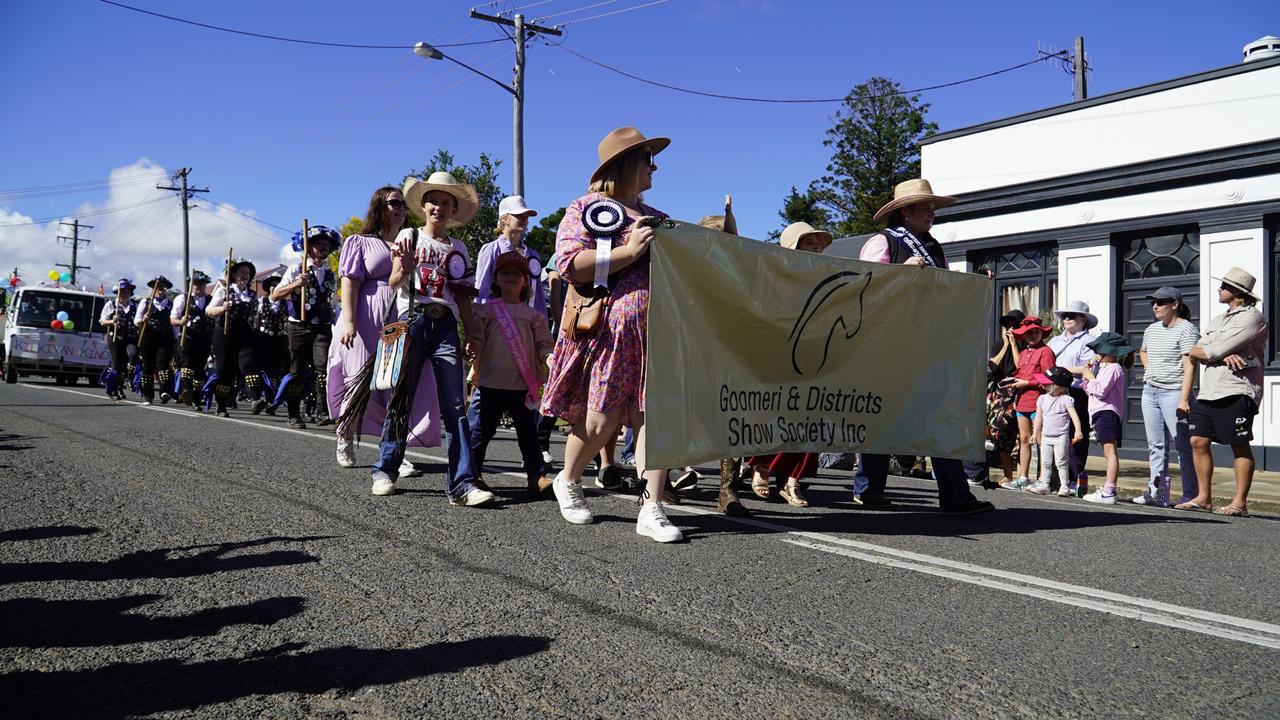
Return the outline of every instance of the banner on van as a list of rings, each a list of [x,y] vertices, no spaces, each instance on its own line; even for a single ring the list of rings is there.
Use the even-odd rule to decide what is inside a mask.
[[[83,335],[63,332],[57,333],[44,331],[32,332],[23,328],[8,338],[11,345],[10,354],[14,357],[50,361],[62,360],[68,363],[105,367],[110,363],[109,349],[106,341],[98,336]]]

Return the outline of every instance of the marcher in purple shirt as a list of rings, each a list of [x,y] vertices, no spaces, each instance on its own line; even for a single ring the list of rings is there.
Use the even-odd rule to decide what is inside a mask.
[[[537,216],[537,212],[527,207],[522,196],[508,196],[499,203],[498,238],[481,247],[477,255],[476,276],[477,303],[483,304],[491,298],[494,275],[494,260],[502,254],[511,251],[522,252],[530,264],[530,287],[532,291],[528,304],[541,313],[546,314],[547,309],[542,277],[542,261],[537,251],[525,245],[523,239],[528,227],[529,218]]]

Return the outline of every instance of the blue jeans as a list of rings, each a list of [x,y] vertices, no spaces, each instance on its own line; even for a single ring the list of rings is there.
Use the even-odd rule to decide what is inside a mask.
[[[628,426],[625,431],[624,436],[624,445],[618,457],[619,461],[625,464],[633,464],[635,457],[635,449],[636,439],[634,429]]]
[[[930,458],[933,476],[938,487],[939,505],[943,508],[959,506],[977,501],[970,491],[962,461],[945,458]],[[889,456],[862,452],[859,463],[855,469],[855,479],[854,492],[862,495],[883,496],[886,487],[889,464]]]
[[[1170,451],[1166,436],[1171,437],[1179,459],[1182,489],[1179,503],[1198,497],[1199,489],[1194,468],[1186,418],[1177,418],[1177,406],[1181,395],[1180,390],[1159,388],[1149,384],[1144,384],[1141,403],[1149,453],[1150,481],[1147,489],[1154,497],[1158,478],[1167,475]]]
[[[489,443],[494,436],[502,415],[505,411],[511,415],[528,482],[536,483],[542,474],[542,459],[538,434],[539,412],[526,406],[526,391],[478,387],[468,408],[470,431],[469,447],[473,466],[477,471],[483,471],[483,465]]]
[[[448,458],[448,475],[446,479],[446,493],[450,498],[458,499],[474,488],[475,474],[468,445],[470,434],[464,391],[464,376],[456,321],[450,312],[435,320],[419,314],[409,327],[409,364],[399,392],[415,393],[418,380],[429,360],[434,375]],[[383,428],[379,449],[380,458],[372,467],[374,478],[382,474],[394,480],[403,459],[407,438],[394,436],[392,415],[388,412]],[[400,319],[408,318],[406,313]]]

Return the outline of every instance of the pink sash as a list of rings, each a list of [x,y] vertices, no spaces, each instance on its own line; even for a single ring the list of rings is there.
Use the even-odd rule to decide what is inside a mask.
[[[532,409],[537,409],[541,402],[541,391],[542,387],[530,362],[520,334],[511,315],[505,306],[505,302],[499,297],[488,303],[493,309],[499,328],[511,351],[517,367],[528,388],[526,396],[526,406]]]

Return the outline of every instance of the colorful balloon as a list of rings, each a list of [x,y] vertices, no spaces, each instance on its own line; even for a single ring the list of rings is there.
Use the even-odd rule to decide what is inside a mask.
[[[50,270],[47,275],[51,281],[55,281],[59,280],[60,276],[59,272],[55,270]]]
[[[56,313],[56,319],[66,322],[69,318],[69,314],[65,311],[60,311]]]
[[[69,273],[63,272],[59,277],[60,282],[68,282],[72,279]]]
[[[67,331],[74,331],[75,327],[75,323],[71,320],[63,321],[63,329]]]
[[[18,286],[21,282],[21,278],[14,276],[9,279],[9,284],[12,288]]]
[[[50,322],[50,327],[55,330],[59,330],[63,328],[63,322],[56,319]]]

